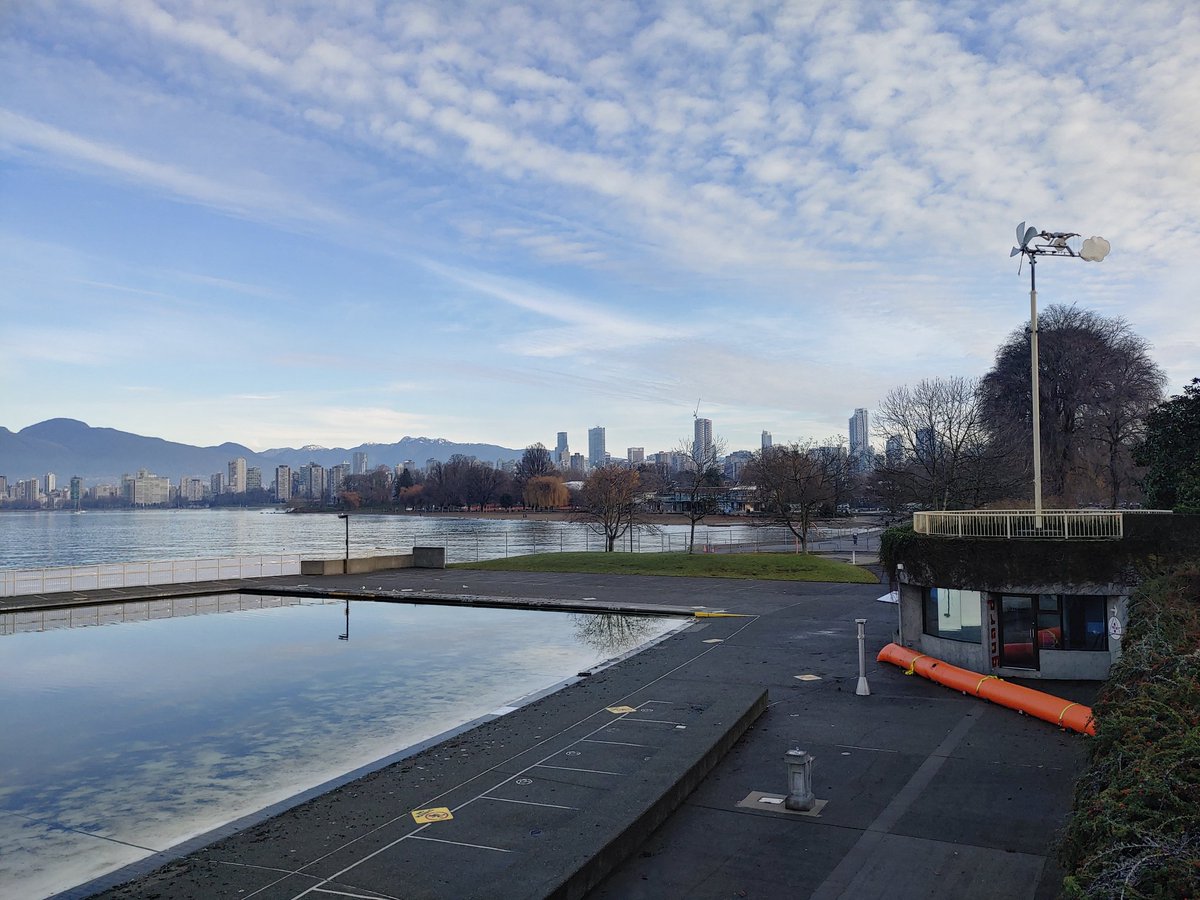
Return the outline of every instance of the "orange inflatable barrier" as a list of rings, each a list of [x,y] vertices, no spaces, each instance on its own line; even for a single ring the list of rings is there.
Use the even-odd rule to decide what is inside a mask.
[[[880,650],[876,660],[892,663],[905,669],[905,674],[917,674],[943,685],[1028,714],[1056,725],[1087,735],[1095,735],[1094,718],[1090,707],[1005,681],[994,675],[985,675],[951,665],[945,662],[894,643],[889,643]]]

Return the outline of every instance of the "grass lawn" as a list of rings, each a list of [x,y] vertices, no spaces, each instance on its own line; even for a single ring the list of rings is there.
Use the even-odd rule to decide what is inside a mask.
[[[480,569],[494,571],[647,575],[704,577],[874,584],[879,580],[865,569],[842,562],[812,555],[775,553],[725,554],[568,552],[539,554],[452,564],[452,568]]]

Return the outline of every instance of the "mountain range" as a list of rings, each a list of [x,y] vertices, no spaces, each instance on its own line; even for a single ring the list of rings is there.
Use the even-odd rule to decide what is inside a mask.
[[[523,451],[484,443],[458,443],[441,439],[407,436],[392,444],[371,443],[348,448],[276,448],[257,453],[240,444],[229,442],[214,446],[201,447],[105,428],[95,428],[75,419],[55,418],[35,424],[14,432],[0,425],[0,475],[6,475],[10,483],[54,472],[60,484],[74,476],[82,477],[86,486],[98,483],[117,483],[121,475],[143,469],[177,482],[181,476],[195,476],[206,478],[215,473],[226,474],[229,461],[244,456],[248,465],[261,467],[264,486],[274,480],[274,467],[285,464],[294,468],[313,462],[326,467],[351,462],[354,451],[367,452],[368,469],[382,464],[392,467],[408,459],[423,467],[429,458],[445,462],[454,454],[473,456],[484,461],[519,459]]]

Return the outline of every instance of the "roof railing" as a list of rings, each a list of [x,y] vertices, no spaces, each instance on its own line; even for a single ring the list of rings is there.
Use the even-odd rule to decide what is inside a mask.
[[[965,511],[927,511],[914,513],[913,527],[917,533],[931,536],[982,539],[1118,540],[1124,537],[1123,510],[1042,510],[1040,528],[1033,510],[969,510]]]

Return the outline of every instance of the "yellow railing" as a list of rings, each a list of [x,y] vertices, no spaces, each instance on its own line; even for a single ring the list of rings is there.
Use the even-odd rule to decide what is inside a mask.
[[[931,536],[996,539],[1120,540],[1123,536],[1123,510],[1043,510],[1039,524],[1032,510],[972,510],[968,511],[930,511],[914,513],[914,531]]]

